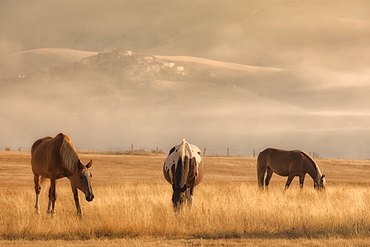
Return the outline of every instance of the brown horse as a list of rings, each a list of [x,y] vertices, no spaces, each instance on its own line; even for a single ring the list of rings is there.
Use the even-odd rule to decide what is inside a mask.
[[[84,193],[87,201],[92,201],[94,197],[91,185],[91,174],[88,169],[92,164],[92,159],[87,165],[83,165],[80,160],[73,144],[68,136],[60,132],[56,137],[46,137],[38,140],[32,145],[31,154],[31,163],[34,176],[34,180],[36,196],[36,202],[35,207],[37,212],[39,212],[39,196],[41,188],[41,183],[45,178],[49,178],[51,183],[49,193],[48,213],[54,213],[54,210],[56,198],[56,192],[55,190],[56,180],[61,178],[66,177],[70,180],[78,215],[83,214],[79,202],[78,189]]]
[[[288,176],[287,183],[286,181],[285,190],[289,187],[292,181],[295,176],[299,176],[299,184],[302,189],[306,173],[308,173],[312,178],[314,182],[314,188],[319,189],[325,188],[326,181],[325,179],[325,175],[322,174],[318,166],[312,158],[306,153],[302,151],[298,150],[289,151],[271,148],[267,148],[259,154],[257,162],[257,170],[258,184],[261,189],[263,189],[263,186],[267,187],[272,176],[273,172],[274,172],[281,176]],[[265,173],[267,173],[266,177],[264,182]]]
[[[181,208],[182,205],[186,200],[191,208],[193,201],[193,195],[194,187],[202,182],[204,177],[205,167],[202,161],[201,152],[199,148],[183,140],[181,144],[173,147],[170,151],[169,154],[164,163],[163,170],[165,179],[172,185],[173,190],[172,201],[175,211]]]

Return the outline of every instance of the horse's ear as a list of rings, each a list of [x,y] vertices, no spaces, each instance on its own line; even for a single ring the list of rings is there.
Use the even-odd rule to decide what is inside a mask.
[[[325,175],[322,175],[321,179],[325,178]]]
[[[92,160],[90,160],[90,161],[86,166],[86,168],[90,168],[92,165]]]
[[[84,170],[84,165],[82,164],[80,160],[78,160],[78,164],[77,165],[78,169],[82,170],[83,168]]]

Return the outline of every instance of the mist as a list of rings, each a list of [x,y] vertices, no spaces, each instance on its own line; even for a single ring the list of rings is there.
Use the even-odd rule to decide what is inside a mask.
[[[17,0],[0,4],[1,33],[0,48],[0,149],[8,148],[28,150],[36,139],[46,136],[55,136],[61,131],[70,136],[77,149],[94,151],[127,150],[131,148],[150,150],[158,148],[166,152],[184,138],[198,146],[208,154],[226,155],[228,147],[231,155],[251,156],[268,147],[303,150],[316,153],[325,158],[370,158],[370,109],[370,80],[370,57],[368,53],[370,46],[370,2],[357,0],[350,3],[334,1],[233,1],[229,2],[191,1],[127,1],[93,2],[89,1],[39,2]],[[176,71],[162,67],[167,60],[185,68],[186,75],[178,75]],[[116,47],[121,51],[130,50],[135,56],[126,57],[105,51],[106,47]],[[153,56],[154,62],[142,62],[146,55]],[[200,62],[191,57],[204,58]],[[227,62],[227,66],[216,61]],[[150,65],[156,71],[149,71]]]

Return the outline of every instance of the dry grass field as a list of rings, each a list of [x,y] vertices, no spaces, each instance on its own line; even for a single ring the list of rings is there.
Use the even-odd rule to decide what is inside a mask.
[[[30,152],[8,152],[2,151],[0,157],[0,246],[187,246],[366,246],[370,245],[370,161],[362,160],[318,159],[317,162],[327,178],[327,189],[323,192],[314,191],[311,178],[307,176],[304,189],[299,190],[297,177],[293,182],[291,188],[284,192],[285,178],[273,175],[268,193],[259,191],[256,180],[256,159],[245,157],[204,157],[207,168],[206,180],[195,189],[195,198],[192,210],[186,208],[179,213],[173,211],[171,201],[172,188],[163,178],[162,165],[166,155],[137,156],[122,155],[80,154],[83,163],[93,158],[92,175],[95,198],[93,202],[86,202],[80,192],[82,210],[84,214],[82,220],[77,217],[68,178],[58,180],[57,191],[56,214],[52,217],[46,213],[48,181],[44,184],[40,203],[41,215],[34,214],[34,201],[33,178],[30,166]]]

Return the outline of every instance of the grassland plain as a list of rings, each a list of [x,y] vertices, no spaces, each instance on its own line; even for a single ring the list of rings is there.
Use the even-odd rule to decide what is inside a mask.
[[[365,160],[319,159],[318,164],[328,180],[327,189],[319,193],[313,189],[313,184],[310,178],[306,179],[305,188],[301,191],[296,180],[288,191],[283,191],[285,178],[274,175],[268,192],[258,191],[256,179],[256,159],[245,157],[205,157],[207,168],[207,176],[205,181],[195,189],[195,200],[192,210],[185,208],[179,215],[173,212],[171,204],[171,186],[163,179],[162,168],[165,155],[140,156],[118,155],[84,154],[80,155],[83,162],[93,159],[92,173],[95,198],[91,203],[81,200],[84,216],[80,220],[76,215],[71,191],[68,179],[60,179],[57,184],[58,198],[56,204],[56,213],[54,217],[46,214],[48,181],[44,183],[41,199],[41,214],[36,215],[33,208],[34,204],[33,178],[30,166],[30,154],[26,152],[0,152],[0,245],[13,246],[136,246],[327,246],[370,246],[370,192],[369,188],[370,162]]]

